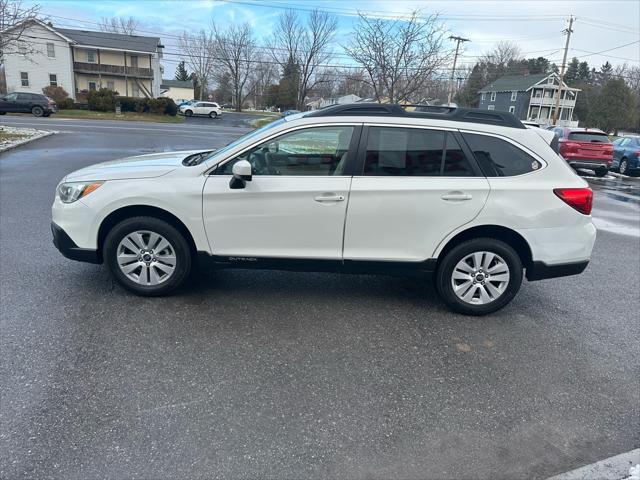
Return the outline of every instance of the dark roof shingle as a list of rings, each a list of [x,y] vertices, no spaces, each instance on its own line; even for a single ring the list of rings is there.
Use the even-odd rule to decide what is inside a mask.
[[[93,46],[123,50],[130,50],[153,53],[157,51],[160,40],[158,37],[150,37],[103,32],[79,30],[63,28],[54,28],[59,32],[74,41],[81,45]]]
[[[525,91],[530,87],[550,75],[551,74],[541,74],[517,75],[507,75],[499,78],[490,84],[479,90],[480,93],[494,91],[500,92],[505,91]]]

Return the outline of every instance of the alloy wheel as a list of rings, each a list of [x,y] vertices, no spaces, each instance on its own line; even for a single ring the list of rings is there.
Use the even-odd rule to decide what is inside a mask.
[[[151,286],[166,282],[174,273],[176,266],[176,252],[170,242],[158,233],[146,230],[129,233],[120,241],[116,251],[117,262],[120,269],[127,278],[140,285]]]
[[[457,263],[452,273],[451,282],[455,295],[465,303],[476,305],[483,305],[493,302],[503,294],[509,285],[510,276],[509,267],[502,257],[489,251],[480,251],[469,254]]]
[[[624,159],[620,162],[619,167],[619,173],[621,174],[625,174],[627,170],[627,161],[628,160]]]

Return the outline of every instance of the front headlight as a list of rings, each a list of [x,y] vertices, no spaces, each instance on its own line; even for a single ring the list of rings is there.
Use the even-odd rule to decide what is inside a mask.
[[[60,184],[57,189],[57,193],[60,199],[64,203],[72,203],[86,196],[101,186],[105,182],[101,181],[95,182],[73,182]]]

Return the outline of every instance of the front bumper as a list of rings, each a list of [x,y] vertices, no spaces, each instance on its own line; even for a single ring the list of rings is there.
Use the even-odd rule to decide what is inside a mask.
[[[61,227],[60,227],[53,222],[51,224],[51,228],[53,236],[53,242],[55,246],[61,253],[65,257],[73,260],[97,264],[102,263],[102,258],[98,251],[94,249],[80,248],[75,243]]]

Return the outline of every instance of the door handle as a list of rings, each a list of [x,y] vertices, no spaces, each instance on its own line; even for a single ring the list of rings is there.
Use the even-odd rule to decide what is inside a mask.
[[[444,200],[447,201],[465,201],[470,200],[472,199],[472,195],[463,193],[461,192],[449,192],[451,193],[444,194],[440,197]]]
[[[314,197],[315,202],[338,202],[346,200],[344,199],[346,198],[342,195],[330,194],[325,194]]]

